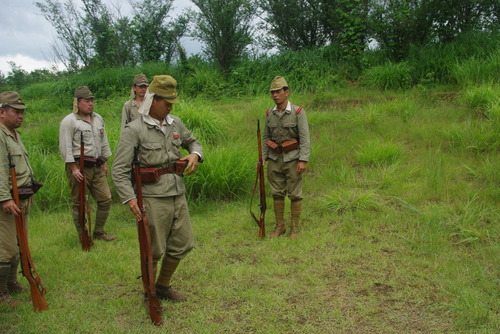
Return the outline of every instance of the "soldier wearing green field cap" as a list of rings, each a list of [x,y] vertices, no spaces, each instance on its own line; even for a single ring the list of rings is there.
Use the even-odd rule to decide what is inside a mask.
[[[306,170],[310,155],[310,140],[308,123],[305,111],[300,107],[291,103],[288,99],[290,92],[287,82],[282,76],[276,76],[272,81],[270,87],[270,93],[275,105],[267,111],[263,139],[263,158],[268,162],[267,171],[268,180],[271,186],[276,224],[275,230],[270,234],[270,238],[282,236],[286,231],[284,212],[286,195],[290,200],[291,217],[290,226],[291,231],[290,238],[296,240],[299,236],[299,229],[302,206],[302,175]]]
[[[134,76],[133,83],[131,89],[130,95],[131,99],[126,102],[123,106],[122,110],[121,127],[122,132],[125,126],[125,125],[129,123],[140,116],[138,112],[139,108],[142,104],[149,84],[147,77],[143,74],[138,74]]]
[[[161,267],[156,282],[156,294],[158,298],[180,301],[187,299],[171,287],[171,279],[180,262],[194,248],[194,240],[185,192],[186,192],[182,173],[176,167],[176,161],[181,160],[187,163],[185,171],[188,176],[197,169],[198,163],[203,160],[203,153],[201,144],[177,116],[171,114],[174,104],[178,103],[176,79],[168,75],[158,75],[152,80],[139,111],[140,117],[127,124],[122,132],[112,169],[112,176],[118,193],[123,203],[128,205],[137,220],[143,219],[138,205],[131,177],[135,151],[137,147],[141,170],[147,167],[151,175],[157,176],[147,182],[143,182],[142,191],[147,220],[150,228],[154,275],[156,276],[158,262],[162,260]],[[189,153],[184,156],[183,149]]]
[[[18,283],[17,276],[19,261],[19,250],[17,239],[15,217],[21,213],[21,208],[16,205],[11,194],[12,185],[9,170],[9,153],[15,168],[17,185],[21,188],[28,188],[32,186],[33,180],[33,170],[29,163],[27,152],[16,129],[22,125],[26,108],[19,94],[13,91],[0,92],[0,202],[1,206],[0,219],[0,306],[5,305],[13,308],[21,303],[10,295],[27,290]],[[24,211],[26,222],[31,204],[31,197],[20,201]]]

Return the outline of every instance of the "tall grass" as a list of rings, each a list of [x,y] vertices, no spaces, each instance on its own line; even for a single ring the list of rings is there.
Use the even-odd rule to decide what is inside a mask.
[[[259,240],[257,227],[248,214],[249,192],[255,176],[256,150],[255,125],[272,103],[267,92],[268,81],[256,71],[262,81],[251,86],[262,91],[260,95],[217,99],[190,99],[187,94],[173,112],[191,126],[204,145],[205,160],[195,174],[185,177],[197,247],[181,264],[174,277],[173,285],[189,298],[187,302],[178,304],[163,302],[165,325],[158,328],[151,325],[142,303],[136,225],[128,209],[115,200],[106,229],[119,237],[112,243],[98,242],[90,253],[81,252],[68,206],[69,192],[62,162],[56,149],[57,124],[71,109],[71,98],[38,100],[37,88],[45,94],[45,88],[37,86],[30,93],[26,122],[21,129],[37,178],[45,184],[35,199],[35,207],[30,218],[30,244],[34,261],[47,289],[48,312],[35,313],[27,302],[15,310],[0,309],[0,322],[5,333],[162,333],[166,331],[185,333],[251,332],[272,333],[430,333],[495,332],[500,325],[498,314],[499,306],[498,266],[500,233],[498,221],[499,186],[498,119],[490,116],[497,106],[488,89],[478,85],[457,92],[465,99],[441,99],[420,89],[385,91],[353,86],[336,86],[320,94],[292,92],[291,100],[305,108],[310,122],[312,153],[304,179],[304,206],[300,239],[292,243],[287,235],[274,239]],[[96,109],[105,119],[110,142],[115,146],[119,136],[121,106],[129,94],[125,86],[122,94],[96,98]],[[268,190],[267,232],[273,228],[272,200]],[[15,297],[26,302],[30,294],[24,293]],[[494,91],[498,90],[497,84],[488,84]]]
[[[388,62],[387,64],[370,68],[365,71],[363,75],[364,83],[372,87],[384,90],[406,89],[410,87],[413,82],[412,75],[413,69],[408,63],[404,62],[398,63]]]

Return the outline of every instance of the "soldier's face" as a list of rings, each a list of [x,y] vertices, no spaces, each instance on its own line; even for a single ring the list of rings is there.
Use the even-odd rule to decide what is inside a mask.
[[[79,99],[77,104],[78,110],[81,113],[85,115],[87,115],[92,113],[94,108],[94,99],[85,99],[81,98],[83,99]]]
[[[172,103],[167,102],[164,98],[158,99],[154,98],[150,109],[149,115],[154,118],[158,120],[163,120],[171,111],[173,107]]]
[[[24,118],[24,109],[17,109],[7,106],[6,107],[0,108],[0,119],[1,121],[8,129],[12,130],[17,128],[21,126]]]
[[[135,92],[136,96],[143,98],[145,97],[145,94],[147,90],[148,86],[148,85],[135,85],[134,84],[133,89]]]
[[[277,106],[281,105],[287,101],[287,98],[289,94],[289,90],[281,89],[279,90],[271,91],[271,97],[276,104]]]

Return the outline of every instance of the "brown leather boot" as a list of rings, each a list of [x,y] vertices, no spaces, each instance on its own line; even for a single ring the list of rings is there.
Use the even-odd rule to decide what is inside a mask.
[[[93,239],[101,239],[107,241],[111,241],[116,239],[116,237],[107,233],[108,232],[102,231],[95,231],[93,234]]]
[[[5,305],[6,305],[11,308],[14,308],[20,305],[22,303],[17,300],[13,298],[8,294],[6,293],[0,293],[0,306]]]
[[[290,238],[293,240],[298,239],[300,235],[299,231],[299,227],[300,217],[302,209],[302,200],[297,200],[299,201],[292,201],[291,204],[291,231]]]
[[[20,302],[12,298],[9,294],[7,286],[7,283],[10,272],[11,267],[11,263],[9,262],[0,262],[0,306],[3,305],[7,305],[7,306],[12,308],[17,306],[21,303]]]
[[[11,264],[8,278],[7,283],[7,289],[9,294],[13,294],[20,293],[24,291],[29,290],[28,289],[24,287],[18,282],[17,277],[17,273],[20,259],[18,254],[12,261]]]
[[[169,300],[176,302],[179,302],[187,300],[187,298],[174,290],[171,286],[164,286],[156,284],[155,289],[156,287],[156,294],[158,299]]]
[[[274,210],[276,222],[276,226],[274,231],[268,236],[271,238],[278,237],[282,235],[286,232],[284,217],[284,211],[285,203],[284,198],[274,198],[273,205],[274,203]]]

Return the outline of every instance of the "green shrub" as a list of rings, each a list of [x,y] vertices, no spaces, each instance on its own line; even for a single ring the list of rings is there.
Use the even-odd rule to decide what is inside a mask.
[[[465,106],[470,109],[482,116],[487,117],[489,116],[488,113],[493,110],[493,114],[491,116],[495,115],[494,109],[500,105],[500,89],[491,85],[483,85],[479,87],[474,87],[466,90],[462,98],[462,101]]]
[[[198,171],[190,176],[186,176],[185,179],[188,196],[192,199],[200,201],[224,199],[222,200],[234,199],[241,195],[250,191],[255,173],[255,167],[256,159],[252,159],[252,151],[247,147],[241,146],[233,147],[224,146],[212,147],[208,146],[204,148],[205,161],[199,165]]]
[[[355,155],[357,160],[359,164],[364,165],[378,165],[391,164],[396,162],[399,158],[401,154],[402,150],[401,146],[397,144],[392,143],[382,142],[378,140],[372,140],[364,143],[360,145]]]
[[[327,195],[324,200],[326,208],[338,214],[343,214],[347,212],[352,212],[358,210],[369,210],[378,211],[382,208],[381,198],[373,191],[367,191],[356,189],[339,189],[341,190],[336,190]]]
[[[370,68],[365,71],[363,77],[364,83],[371,87],[386,90],[408,89],[412,84],[412,76],[411,74],[413,70],[411,66],[406,62],[396,63],[388,62],[387,64]]]
[[[480,55],[472,57],[464,61],[458,62],[450,68],[451,76],[452,78],[463,87],[474,85],[493,83],[500,83],[500,47],[495,52],[485,57],[484,55]]]

